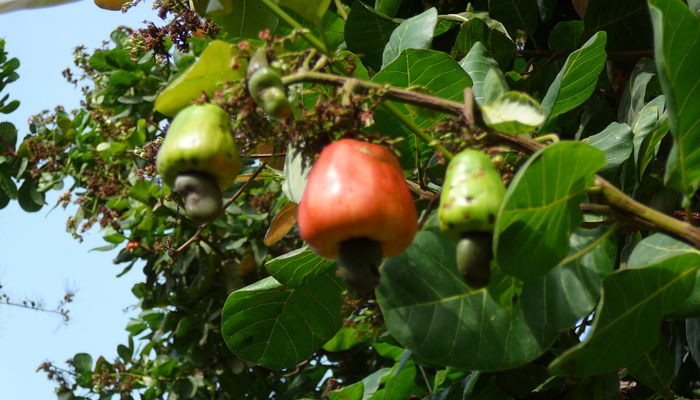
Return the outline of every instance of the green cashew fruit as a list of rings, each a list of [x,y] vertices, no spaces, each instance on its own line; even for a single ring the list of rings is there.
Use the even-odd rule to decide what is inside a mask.
[[[457,265],[460,273],[465,283],[471,287],[477,289],[487,286],[490,281],[490,262],[493,257],[492,245],[493,239],[492,234],[483,232],[471,232],[464,235],[457,243]]]
[[[490,262],[493,257],[492,248],[492,235],[499,209],[505,195],[506,189],[490,157],[480,151],[468,149],[456,155],[449,164],[442,190],[438,212],[439,226],[444,235],[457,244],[457,266],[466,284],[477,289],[487,286],[490,280]]]
[[[270,118],[281,120],[290,117],[292,113],[291,105],[286,94],[286,88],[277,72],[267,66],[261,66],[252,74],[248,81],[248,90],[256,104],[261,107]]]
[[[201,224],[213,221],[218,215],[222,207],[222,202],[221,191],[218,185],[211,175],[198,172],[180,174],[175,178],[174,189],[185,197],[185,208],[188,216],[194,223]]]
[[[442,190],[438,215],[439,226],[444,235],[454,242],[458,241],[464,233],[477,231],[484,232],[492,232],[501,203],[505,194],[506,189],[490,157],[480,151],[468,149],[456,155],[449,164]]]
[[[185,190],[188,198],[196,188],[200,188],[199,199],[194,203],[218,204],[221,200],[220,190],[228,187],[233,183],[241,168],[239,150],[232,134],[228,115],[223,109],[211,104],[189,106],[178,113],[172,122],[157,155],[156,166],[165,183],[178,191]],[[179,175],[189,174],[189,179],[176,182]],[[203,182],[193,184],[190,179],[197,179]],[[201,215],[199,210],[193,211],[195,215]],[[214,199],[203,200],[206,195]],[[192,212],[186,205],[188,216]],[[201,221],[209,222],[202,218],[194,216]],[[194,198],[186,202],[193,204]],[[212,215],[215,219],[218,212]]]

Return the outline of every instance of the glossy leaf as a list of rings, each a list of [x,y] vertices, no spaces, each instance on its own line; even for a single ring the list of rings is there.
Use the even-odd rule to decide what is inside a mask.
[[[633,142],[632,138],[633,134],[632,129],[626,124],[622,124],[613,122],[604,130],[598,134],[591,136],[584,141],[590,145],[602,151],[606,154],[607,167],[615,170],[625,161],[629,158],[632,153],[633,147]]]
[[[672,310],[686,300],[692,291],[700,261],[700,254],[686,254],[664,260],[658,263],[619,270],[603,278],[603,293],[590,335],[587,340],[570,348],[550,364],[550,370],[557,375],[585,376],[614,371],[633,362],[655,346],[660,338],[659,325],[664,314]]]
[[[270,246],[280,240],[295,226],[297,221],[296,216],[298,205],[292,202],[287,202],[280,210],[270,223],[270,226],[265,236],[264,243],[266,246]]]
[[[668,117],[665,107],[664,96],[660,96],[647,104],[641,111],[633,125],[634,137],[635,162],[637,166],[638,174],[638,179],[641,181],[647,167],[656,158],[661,141],[665,137],[669,130]]]
[[[489,0],[489,14],[496,20],[500,21],[507,27],[511,29],[523,29],[529,36],[533,35],[539,20],[539,14],[537,2],[530,0]]]
[[[566,259],[540,279],[524,283],[519,300],[522,306],[526,320],[546,320],[549,325],[560,331],[564,331],[572,327],[577,321],[591,312],[600,298],[602,279],[614,270],[617,253],[617,246],[616,241],[607,227],[601,227],[594,230],[577,229],[571,236],[570,240],[571,250]]]
[[[437,21],[437,9],[431,8],[424,12],[402,22],[391,34],[389,41],[384,49],[382,57],[382,70],[397,59],[402,52],[407,49],[427,49],[431,45]]]
[[[197,62],[176,79],[172,81],[169,85],[157,98],[155,104],[155,109],[166,116],[174,116],[178,111],[186,106],[204,92],[210,97],[218,90],[222,89],[225,83],[243,79],[247,66],[247,60],[242,57],[237,59],[238,69],[231,69],[232,56],[240,53],[236,47],[223,41],[213,41],[208,46]]]
[[[270,277],[232,293],[227,300],[222,313],[222,333],[229,348],[240,358],[249,362],[273,369],[280,369],[293,366],[308,358],[336,334],[342,325],[340,293],[345,289],[338,278],[324,273],[300,288],[295,289],[284,286]]]
[[[584,40],[601,31],[608,33],[608,43],[607,50],[612,51],[627,51],[652,49],[652,33],[648,8],[646,0],[617,0],[613,2],[606,0],[591,0],[588,5],[584,19]]]
[[[700,87],[697,83],[700,79],[695,66],[700,62],[700,43],[687,38],[700,35],[700,21],[681,0],[650,0],[649,3],[654,29],[656,64],[659,78],[666,100],[670,130],[674,138],[674,144],[667,161],[665,181],[671,186],[679,189],[687,196],[691,196],[700,182],[700,123],[700,111],[695,105],[700,103]]]
[[[287,154],[285,158],[284,173],[286,178],[282,185],[282,189],[289,200],[294,203],[299,204],[303,196],[311,169],[311,167],[306,160],[302,157],[302,153],[298,151],[290,144],[288,147]]]
[[[583,217],[579,205],[585,200],[586,190],[593,182],[595,173],[606,164],[604,153],[581,142],[560,142],[546,147],[533,155],[521,168],[513,179],[506,193],[496,224],[494,239],[494,252],[500,269],[505,273],[525,281],[536,279],[544,275],[566,257],[569,252],[569,237],[582,221]]]
[[[497,78],[497,82],[501,84],[501,93],[508,92],[508,87],[503,73],[495,60],[491,58],[481,42],[476,42],[472,47],[468,54],[458,63],[470,77],[473,83],[472,90],[476,101],[480,106],[489,102],[484,100],[485,95],[484,84],[486,76],[489,71],[493,71]]]
[[[442,52],[427,50],[407,49],[396,60],[374,76],[371,82],[383,84],[387,83],[392,85],[406,88],[413,87],[421,87],[439,97],[462,102],[464,89],[472,84],[469,77],[459,64],[446,54]],[[412,132],[405,127],[382,108],[378,107],[375,111],[374,119],[380,132],[384,135],[395,138],[401,137],[406,139],[396,146],[402,167],[406,169],[416,168],[416,151],[420,152],[421,161],[427,162],[434,153],[431,149],[415,138]],[[391,103],[406,116],[410,118],[420,127],[424,129],[430,127],[436,121],[412,114],[409,108],[399,103]]]
[[[539,125],[544,122],[545,116],[539,104],[531,97],[525,93],[512,91],[504,94],[500,97],[491,103],[482,105],[481,110],[484,123],[488,126],[500,132],[515,135],[522,134],[535,131]]]
[[[700,254],[700,250],[698,250],[689,245],[663,234],[658,233],[650,236],[638,243],[627,262],[627,265],[632,267],[656,263],[678,255],[689,254]],[[700,317],[700,279],[696,279],[695,286],[693,290],[693,294],[682,304],[665,315],[663,319],[680,319]]]
[[[665,339],[660,338],[655,347],[627,367],[628,370],[633,377],[667,398],[673,397],[670,390],[675,373],[673,356]]]
[[[295,288],[302,287],[319,276],[328,273],[335,273],[336,263],[322,258],[317,255],[306,246],[276,258],[270,261],[266,264],[266,268],[273,277],[282,284]]]
[[[511,309],[500,308],[484,289],[473,291],[462,280],[456,265],[455,245],[435,229],[420,231],[407,251],[398,256],[387,259],[382,265],[380,284],[376,291],[387,325],[394,338],[420,358],[432,364],[445,365],[467,370],[493,371],[516,367],[537,358],[558,337],[558,333],[543,321],[524,320],[521,302]],[[519,340],[509,340],[515,337]]]
[[[375,0],[374,9],[378,12],[385,15],[390,17],[394,17],[398,11],[401,5],[401,0]]]
[[[549,120],[580,105],[592,94],[598,80],[598,76],[605,64],[606,58],[605,48],[606,36],[604,32],[598,32],[578,50],[570,54],[555,80],[549,88],[545,97],[542,102],[542,107]]]
[[[356,1],[352,3],[351,9],[346,22],[345,37],[345,41],[349,50],[356,54],[360,54],[362,62],[376,71],[381,70],[383,52],[393,31],[397,28],[400,22],[395,21],[387,16],[380,13],[360,1]]]

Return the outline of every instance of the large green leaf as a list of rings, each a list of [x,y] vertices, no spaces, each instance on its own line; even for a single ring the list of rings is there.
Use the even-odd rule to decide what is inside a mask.
[[[484,97],[484,83],[486,76],[489,71],[494,71],[497,78],[497,82],[501,84],[502,93],[508,91],[508,87],[503,74],[496,61],[490,57],[487,51],[481,42],[476,42],[471,48],[470,52],[458,63],[470,77],[473,83],[472,89],[476,102],[480,105],[485,104]]]
[[[581,37],[583,30],[583,25],[582,21],[560,21],[553,29],[549,37],[549,46],[551,50],[563,51],[576,49],[581,45]]]
[[[420,87],[439,97],[462,102],[464,89],[472,84],[469,77],[456,61],[443,52],[429,50],[407,49],[393,62],[373,77],[372,82],[383,84],[387,83],[391,85],[407,88],[412,87]],[[396,146],[400,154],[400,161],[403,169],[412,169],[416,167],[417,156],[416,151],[420,152],[420,158],[421,162],[427,162],[433,153],[429,147],[416,139],[413,133],[380,107],[375,110],[374,119],[379,130],[383,136],[407,139]],[[436,122],[427,118],[399,103],[391,103],[424,130]]]
[[[584,20],[584,39],[588,38],[600,31],[608,33],[608,44],[607,49],[611,51],[624,51],[652,49],[652,37],[647,0],[616,0],[612,3],[608,0],[591,0],[588,4]]]
[[[237,38],[250,38],[257,39],[259,32],[268,29],[272,32],[274,32],[279,22],[278,17],[273,13],[259,0],[231,0],[233,3],[233,12],[224,17],[212,18],[216,23],[225,29],[227,33]]]
[[[664,314],[672,310],[686,300],[693,290],[697,271],[700,266],[700,254],[686,254],[664,260],[658,263],[619,270],[603,278],[603,293],[589,338],[585,341],[572,347],[556,359],[550,365],[550,370],[557,375],[588,376],[617,370],[633,362],[655,346],[660,338],[659,325]]]
[[[638,174],[638,179],[641,180],[647,167],[656,157],[660,146],[661,140],[665,137],[669,130],[668,119],[668,114],[665,108],[665,97],[662,95],[648,103],[641,111],[638,115],[632,127],[634,134],[634,153]]]
[[[337,263],[321,258],[306,246],[288,253],[266,263],[266,269],[278,282],[293,288],[300,288],[317,277],[328,272],[333,273]]]
[[[356,1],[352,3],[351,10],[346,21],[345,40],[348,50],[360,55],[362,62],[376,71],[380,71],[382,64],[382,56],[387,43],[388,43],[392,33],[400,23],[382,14],[360,1]]]
[[[627,367],[628,370],[633,377],[668,398],[672,397],[670,389],[675,373],[674,368],[674,359],[672,354],[665,339],[660,337],[655,347]]]
[[[668,158],[665,180],[668,184],[679,189],[687,196],[692,196],[700,181],[700,110],[697,106],[700,102],[700,76],[697,72],[696,66],[700,63],[700,42],[690,39],[700,35],[700,21],[681,0],[648,0],[654,28],[656,64],[659,78],[665,96],[670,130],[674,138],[674,145]]]
[[[437,21],[437,10],[433,7],[420,14],[403,21],[391,34],[389,41],[384,49],[382,59],[382,70],[396,60],[402,52],[407,49],[427,49],[431,45]]]
[[[544,122],[545,116],[539,104],[534,99],[524,92],[520,92],[510,91],[490,102],[481,106],[481,110],[484,123],[497,131],[508,134],[515,135],[527,133],[535,131],[539,125]],[[490,71],[487,76],[486,83],[493,82],[490,86],[500,88],[500,83],[496,77],[496,72]]]
[[[345,20],[336,13],[330,10],[326,11],[322,18],[319,22],[315,23],[298,14],[290,9],[287,12],[291,17],[303,26],[311,28],[310,33],[317,38],[322,36],[321,31],[323,31],[329,47],[330,51],[337,49],[344,41]],[[314,47],[302,37],[300,37],[293,42],[287,42],[285,46],[288,50],[295,51],[299,51]],[[281,21],[276,34],[283,35],[290,35],[296,29]]]
[[[605,52],[606,34],[600,31],[590,39],[578,50],[570,54],[566,62],[554,81],[549,88],[545,97],[542,102],[542,107],[549,120],[580,105],[592,94],[596,86],[599,74],[604,66],[607,56]]]
[[[595,306],[600,296],[602,279],[613,271],[617,254],[617,245],[610,228],[600,227],[594,230],[577,229],[571,236],[570,241],[571,250],[565,260],[558,266],[550,271],[541,279],[525,282],[522,289],[520,300],[526,320],[546,320],[550,326],[560,331],[568,329],[580,319],[590,313]]]
[[[341,293],[345,288],[333,272],[321,275],[304,286],[296,289],[287,287],[269,277],[231,293],[224,306],[222,316],[222,334],[230,350],[243,360],[272,369],[280,369],[293,366],[308,358],[336,334],[342,325],[341,306]]]
[[[539,13],[537,3],[531,0],[489,0],[489,13],[495,19],[501,22],[510,29],[520,29],[525,31],[529,37],[533,35],[538,23],[539,17]]]
[[[675,256],[685,254],[700,254],[700,251],[687,244],[660,233],[649,236],[638,243],[627,262],[627,265],[633,267],[656,263]],[[692,294],[685,302],[669,312],[663,317],[666,319],[683,319],[700,317],[700,279],[697,279]]]
[[[505,273],[526,281],[535,279],[544,275],[566,257],[569,252],[569,237],[583,219],[579,205],[585,200],[586,190],[593,182],[595,173],[606,164],[605,153],[581,142],[560,142],[544,148],[533,155],[523,166],[514,177],[507,191],[500,210],[494,234],[494,250],[499,267]]]
[[[451,366],[466,370],[494,371],[517,367],[536,358],[551,345],[559,333],[543,320],[525,319],[521,302],[511,309],[502,308],[496,304],[486,290],[473,290],[464,283],[456,266],[456,246],[436,229],[420,231],[407,251],[398,256],[387,259],[381,267],[381,279],[376,293],[388,327],[393,337],[420,358],[432,364]]]
[[[212,97],[216,91],[222,89],[226,82],[236,81],[244,78],[248,60],[242,57],[237,60],[238,66],[235,70],[231,68],[232,57],[240,53],[237,47],[222,41],[213,41],[208,46],[197,61],[181,75],[173,81],[169,85],[157,98],[155,104],[155,109],[161,113],[171,117],[198,97],[203,92]]]

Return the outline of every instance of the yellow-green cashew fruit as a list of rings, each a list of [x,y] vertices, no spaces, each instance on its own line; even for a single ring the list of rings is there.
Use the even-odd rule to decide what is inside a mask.
[[[268,117],[279,120],[289,118],[292,114],[291,105],[287,97],[287,92],[286,88],[277,72],[268,66],[267,54],[263,47],[257,50],[249,60],[248,75],[248,90],[251,96],[257,105],[261,107]]]
[[[444,235],[457,244],[457,263],[461,274],[468,285],[475,288],[486,287],[490,278],[490,261],[492,257],[492,234],[498,212],[505,193],[506,189],[490,157],[480,151],[468,149],[456,155],[448,166],[442,190],[438,215],[439,226]]]
[[[221,190],[231,185],[240,171],[241,165],[239,150],[232,133],[228,114],[222,109],[211,104],[189,106],[178,113],[171,123],[157,156],[157,169],[166,184],[185,196],[185,206],[188,216],[195,222],[200,224],[214,220],[221,209]]]

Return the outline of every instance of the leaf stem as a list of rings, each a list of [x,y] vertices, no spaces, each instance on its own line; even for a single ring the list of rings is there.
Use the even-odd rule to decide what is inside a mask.
[[[301,36],[322,53],[327,53],[327,49],[323,42],[314,36],[299,23],[283,10],[276,4],[271,0],[259,0],[264,4],[276,15],[281,19],[291,26],[296,29],[300,32]]]

